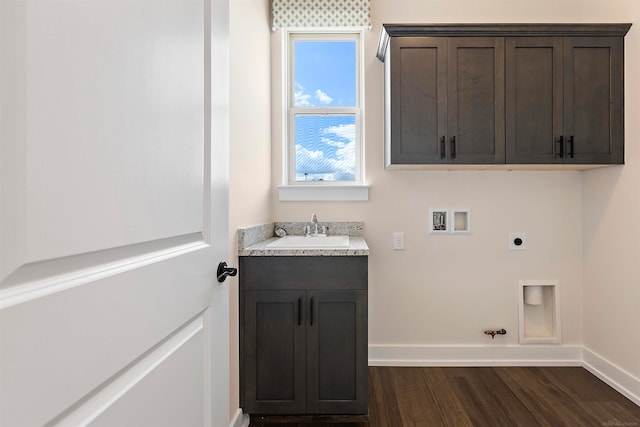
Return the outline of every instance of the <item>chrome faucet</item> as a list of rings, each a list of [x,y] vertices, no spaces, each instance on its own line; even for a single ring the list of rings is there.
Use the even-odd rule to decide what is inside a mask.
[[[323,237],[328,235],[328,230],[329,230],[328,226],[319,226],[317,216],[314,212],[311,218],[311,225],[304,225],[304,235],[307,237]]]

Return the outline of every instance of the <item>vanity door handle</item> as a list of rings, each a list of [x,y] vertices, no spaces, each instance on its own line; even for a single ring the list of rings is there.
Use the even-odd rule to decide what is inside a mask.
[[[446,137],[443,135],[440,140],[440,158],[442,159],[446,158]]]
[[[314,297],[310,298],[310,326],[314,325],[313,324],[314,318],[314,303],[313,298]]]
[[[298,319],[298,326],[302,325],[301,324],[301,316],[302,304],[302,300],[299,296],[298,301],[298,311],[297,315]]]

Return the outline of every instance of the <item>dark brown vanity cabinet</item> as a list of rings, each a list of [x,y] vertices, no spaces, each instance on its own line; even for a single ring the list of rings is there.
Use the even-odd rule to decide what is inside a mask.
[[[377,57],[385,62],[385,127],[386,165],[517,164],[572,164],[577,165],[620,164],[624,162],[623,83],[623,39],[631,24],[485,25],[401,25],[384,24]]]
[[[240,257],[240,392],[243,411],[250,414],[366,414],[368,410],[367,333],[367,256],[323,257],[278,257]]]

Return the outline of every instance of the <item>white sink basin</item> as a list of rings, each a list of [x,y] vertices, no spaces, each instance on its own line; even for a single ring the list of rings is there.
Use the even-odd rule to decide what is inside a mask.
[[[301,236],[285,236],[266,245],[267,247],[274,248],[342,248],[349,247],[349,236],[339,236],[317,236],[313,237]]]

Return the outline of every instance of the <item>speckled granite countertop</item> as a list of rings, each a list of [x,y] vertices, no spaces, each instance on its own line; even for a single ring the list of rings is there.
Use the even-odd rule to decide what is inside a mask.
[[[303,226],[309,222],[289,223],[276,222],[247,227],[238,229],[238,256],[369,256],[369,249],[363,237],[364,225],[360,222],[319,222],[320,226],[328,226],[331,235],[349,235],[349,247],[341,248],[275,248],[267,247],[268,244],[278,239],[273,232],[277,226],[285,229],[289,235],[302,235]]]

